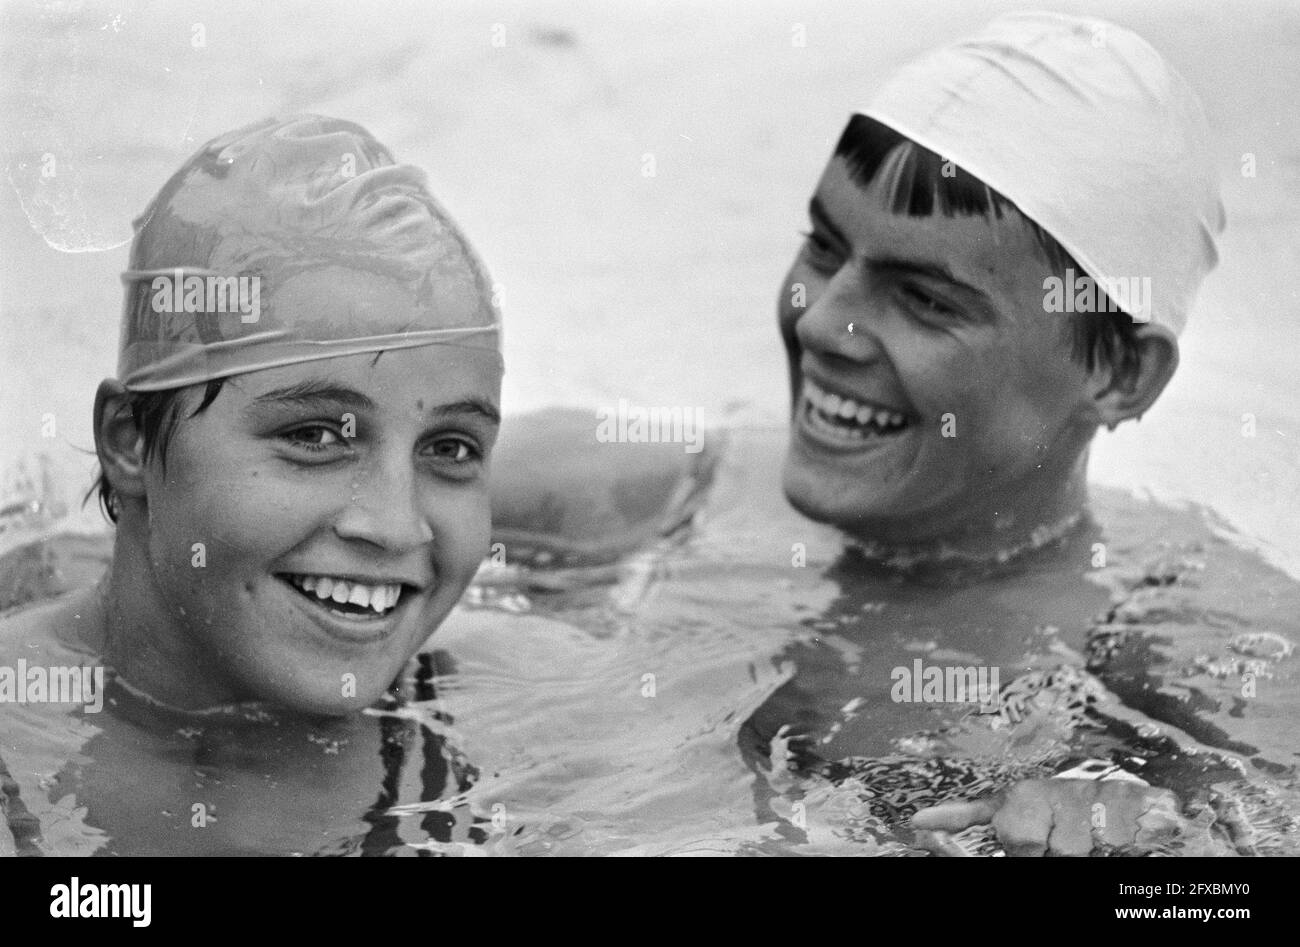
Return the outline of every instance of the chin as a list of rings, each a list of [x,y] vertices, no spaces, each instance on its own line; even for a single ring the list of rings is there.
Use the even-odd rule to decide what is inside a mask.
[[[876,505],[853,495],[859,488],[856,484],[854,489],[839,489],[833,478],[811,468],[794,457],[787,457],[783,475],[783,489],[786,499],[796,511],[811,520],[855,531],[859,530],[867,519],[875,519],[872,508]]]
[[[383,694],[382,689],[373,693],[358,691],[357,696],[347,697],[340,696],[340,686],[332,689],[304,691],[271,696],[270,700],[278,705],[303,714],[330,717],[346,717],[358,712],[374,704]]]
[[[382,668],[367,666],[360,662],[321,661],[321,656],[304,653],[291,656],[281,653],[256,659],[257,668],[292,667],[299,669],[282,675],[260,671],[243,679],[243,689],[249,699],[270,704],[292,712],[306,715],[336,717],[348,716],[370,706],[381,698],[392,681],[401,671],[401,665],[391,674],[387,674],[388,663]],[[352,687],[355,693],[343,694],[344,674],[356,675]]]
[[[801,462],[799,458],[790,455],[786,462],[783,474],[783,493],[792,507],[808,519],[836,527],[860,539],[892,543],[905,543],[924,540],[917,533],[917,527],[923,520],[924,514],[905,505],[898,497],[886,494],[883,489],[871,490],[859,482],[845,483],[843,478]]]

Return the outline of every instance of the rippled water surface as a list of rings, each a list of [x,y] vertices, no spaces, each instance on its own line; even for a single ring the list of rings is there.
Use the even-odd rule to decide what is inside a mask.
[[[527,571],[486,566],[465,601],[411,667],[402,700],[342,721],[312,721],[253,706],[213,717],[159,712],[119,686],[110,687],[107,712],[79,717],[45,707],[7,707],[3,758],[41,832],[26,843],[50,851],[360,854],[622,854],[720,852],[898,854],[915,851],[905,825],[873,816],[873,800],[888,786],[922,802],[1002,786],[1010,774],[1052,773],[1092,758],[1119,762],[1192,798],[1226,790],[1241,798],[1263,853],[1295,852],[1292,720],[1298,691],[1294,658],[1265,659],[1272,718],[1231,701],[1238,681],[1207,667],[1205,659],[1236,661],[1232,632],[1260,628],[1295,637],[1300,594],[1294,582],[1215,530],[1204,512],[1160,507],[1102,490],[1096,515],[1118,526],[1090,524],[1024,563],[979,576],[906,583],[846,550],[836,535],[798,519],[774,489],[782,435],[746,432],[733,439],[704,513],[690,532],[647,549],[614,568]],[[891,669],[917,660],[999,666],[1007,683],[1053,674],[1064,683],[1015,727],[998,729],[963,706],[898,703],[890,698]],[[1147,678],[1084,672],[1088,632],[1118,599],[1128,611],[1109,620],[1141,636]],[[815,757],[847,767],[834,778],[789,773],[768,758],[789,737],[808,736]],[[104,561],[103,542],[56,543],[63,582],[76,583]],[[939,779],[923,761],[938,755],[968,762]],[[74,652],[46,644],[40,654],[50,664],[76,664]],[[1104,570],[1090,567],[1092,543],[1102,539],[1114,559]],[[3,657],[11,664],[35,643],[9,640]],[[794,542],[803,543],[807,565],[791,567]],[[1088,692],[1090,723],[1071,702]],[[1166,588],[1160,578],[1180,569],[1185,578]],[[194,826],[196,803],[212,821]],[[1152,687],[1170,699],[1142,702]]]

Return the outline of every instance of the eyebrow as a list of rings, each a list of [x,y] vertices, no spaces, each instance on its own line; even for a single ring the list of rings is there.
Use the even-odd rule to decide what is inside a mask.
[[[897,273],[917,275],[944,282],[975,297],[984,304],[991,306],[992,302],[984,291],[959,278],[945,265],[936,261],[922,260],[891,256],[869,258],[868,265],[876,269]],[[823,228],[841,243],[847,246],[849,242],[835,223],[819,198],[815,196],[809,202],[809,214],[814,224]]]
[[[321,381],[306,381],[289,386],[272,390],[254,398],[254,405],[263,405],[275,403],[285,403],[296,404],[306,407],[346,405],[371,410],[376,406],[373,400],[359,391],[349,387]]]
[[[356,407],[365,410],[374,410],[376,405],[372,398],[353,388],[332,383],[317,381],[306,381],[289,386],[272,390],[256,397],[253,402],[255,406],[287,403],[316,408]],[[437,415],[472,414],[478,415],[496,425],[500,425],[500,412],[492,403],[484,399],[471,397],[433,406],[425,413]]]
[[[487,400],[476,398],[469,398],[436,406],[430,409],[430,413],[441,414],[476,414],[496,425],[500,425],[501,419],[499,410]]]

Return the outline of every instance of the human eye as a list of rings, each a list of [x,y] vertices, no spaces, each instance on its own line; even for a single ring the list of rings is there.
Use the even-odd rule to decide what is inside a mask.
[[[800,232],[805,239],[803,253],[808,262],[816,269],[823,272],[833,272],[839,269],[844,260],[845,254],[836,242],[829,238],[815,227],[811,230]]]
[[[346,443],[340,431],[329,425],[318,423],[311,423],[297,426],[284,432],[280,436],[292,449],[309,454],[319,455],[345,447]]]
[[[898,293],[912,309],[919,311],[923,315],[949,317],[958,315],[959,311],[943,299],[919,285],[914,283],[904,282],[899,285]]]
[[[421,449],[421,454],[442,469],[453,471],[458,474],[472,473],[483,460],[483,451],[475,439],[468,436],[456,434],[445,434],[430,438]]]

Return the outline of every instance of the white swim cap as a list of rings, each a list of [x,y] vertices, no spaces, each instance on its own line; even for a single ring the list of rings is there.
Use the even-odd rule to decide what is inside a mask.
[[[1105,21],[1029,11],[1000,17],[975,36],[926,54],[895,73],[862,112],[957,165],[1009,199],[1059,242],[1096,281],[1149,278],[1150,300],[1142,313],[1115,299],[1133,317],[1181,332],[1201,280],[1217,262],[1215,238],[1225,227],[1217,176],[1210,157],[1208,125],[1196,94],[1148,43],[1131,32]]]

